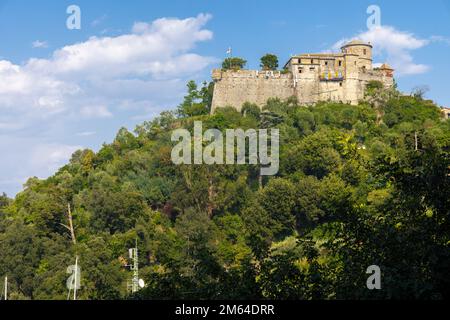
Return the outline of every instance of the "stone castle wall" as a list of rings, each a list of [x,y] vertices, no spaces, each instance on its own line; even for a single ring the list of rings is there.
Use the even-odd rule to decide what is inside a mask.
[[[215,84],[213,99],[213,110],[218,107],[224,107],[231,106],[240,111],[244,102],[250,102],[255,103],[258,105],[262,105],[266,103],[269,98],[277,97],[283,100],[295,95],[292,76],[291,74],[284,74],[278,71],[270,72],[251,70],[226,71],[218,70],[214,70],[213,77]]]
[[[379,69],[372,69],[372,45],[359,41],[352,41],[341,48],[342,52],[336,54],[332,53],[306,54],[292,56],[285,66],[286,72],[274,71],[240,70],[214,70],[212,77],[215,83],[212,106],[212,113],[216,108],[231,106],[240,111],[245,102],[255,103],[261,107],[266,103],[269,98],[278,98],[285,100],[293,96],[297,98],[300,104],[309,105],[322,101],[332,101],[356,104],[364,98],[366,85],[370,81],[376,80],[381,82],[387,87],[392,86],[394,82],[393,77],[393,69],[386,64],[382,65]]]
[[[376,70],[367,70],[353,74],[348,73],[346,79],[341,81],[321,81],[318,75],[314,74],[300,78],[296,78],[290,73],[282,73],[278,71],[272,72],[249,70],[228,71],[214,70],[213,77],[215,84],[212,107],[212,113],[216,108],[230,106],[236,108],[239,112],[245,102],[250,102],[262,106],[266,103],[269,98],[278,98],[285,100],[293,96],[297,97],[300,104],[309,105],[313,104],[319,101],[334,101],[352,104],[357,104],[359,100],[364,98],[365,87],[368,81],[375,80],[383,82],[387,86],[393,85],[393,78],[386,76],[383,72]]]

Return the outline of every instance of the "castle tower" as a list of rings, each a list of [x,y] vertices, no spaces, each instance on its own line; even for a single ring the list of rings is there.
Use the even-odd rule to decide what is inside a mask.
[[[357,63],[357,67],[363,69],[372,70],[372,45],[359,40],[354,40],[344,45],[341,49],[343,54],[347,54],[358,55]]]
[[[386,77],[388,77],[392,78],[393,76],[394,69],[389,65],[386,63],[384,63],[379,69],[381,70]]]

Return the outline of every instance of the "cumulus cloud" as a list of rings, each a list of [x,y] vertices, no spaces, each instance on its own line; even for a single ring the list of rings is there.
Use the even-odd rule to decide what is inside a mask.
[[[94,92],[102,91],[103,87],[113,82],[120,82],[124,92],[132,90],[133,80],[148,84],[155,81],[182,78],[195,73],[214,63],[216,59],[189,52],[198,42],[211,40],[212,32],[203,28],[211,16],[202,14],[196,17],[182,20],[165,18],[156,20],[150,23],[135,23],[132,33],[114,37],[93,37],[84,42],[66,46],[55,51],[50,59],[31,58],[23,65],[17,65],[5,60],[0,61],[0,76],[3,82],[0,88],[0,108],[23,106],[28,111],[33,108],[50,113],[60,112],[71,106],[85,113],[87,109],[80,107],[80,101],[84,104],[94,96]],[[106,115],[104,106],[100,113]],[[121,89],[114,94],[120,94]]]
[[[88,41],[73,45],[67,46],[54,52],[51,59],[31,59],[27,64],[28,69],[33,72],[63,77],[75,77],[79,76],[95,78],[100,74],[101,78],[112,78],[128,76],[140,77],[145,76],[167,76],[182,75],[190,72],[194,72],[212,63],[215,59],[187,52],[197,43],[212,39],[212,31],[201,29],[211,17],[207,15],[202,14],[194,18],[189,18],[184,20],[163,18],[150,23],[135,23],[132,33],[115,37],[91,37]]]
[[[376,26],[351,38],[343,39],[334,44],[333,49],[335,50],[340,48],[345,43],[353,39],[359,39],[371,43],[374,47],[374,56],[385,56],[388,63],[392,65],[396,70],[396,74],[401,75],[410,75],[423,73],[428,71],[431,68],[427,65],[414,62],[414,60],[411,52],[424,47],[430,43],[430,39],[421,39],[411,33],[400,31],[390,26]]]
[[[0,78],[2,82],[0,89],[0,145],[9,145],[12,149],[9,169],[2,165],[6,160],[0,157],[0,176],[10,175],[21,159],[30,159],[21,172],[2,181],[18,181],[28,175],[45,176],[52,173],[52,169],[68,158],[78,144],[76,138],[86,140],[87,136],[94,139],[110,139],[121,125],[136,123],[135,117],[144,114],[156,114],[165,109],[175,106],[184,93],[186,80],[193,79],[219,60],[195,53],[196,44],[213,39],[213,33],[204,27],[212,17],[206,13],[186,19],[163,18],[148,22],[136,22],[128,32],[116,36],[92,37],[83,42],[67,45],[56,50],[46,59],[33,57],[21,64],[16,64],[4,58],[0,62]],[[8,188],[0,185],[6,191],[12,190],[17,191],[18,185],[11,184]],[[32,47],[41,48],[47,44],[37,40]],[[20,138],[20,147],[9,143]],[[78,134],[81,130],[86,133],[98,132],[95,136],[90,134]]]
[[[78,87],[75,83],[66,82],[55,77],[30,71],[28,65],[21,66],[15,65],[9,61],[3,60],[0,63],[0,77],[2,81],[0,88],[0,109],[9,109],[13,108],[16,111],[23,111],[22,115],[33,113],[40,116],[46,113],[51,114],[60,112],[64,109],[63,102],[66,98],[79,92]]]

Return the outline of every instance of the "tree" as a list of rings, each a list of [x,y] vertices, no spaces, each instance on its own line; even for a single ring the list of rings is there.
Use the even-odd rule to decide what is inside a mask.
[[[268,184],[264,189],[260,191],[260,204],[270,216],[273,222],[272,230],[276,238],[281,239],[292,234],[295,229],[295,219],[293,214],[293,210],[295,205],[295,188],[291,182],[283,178],[271,179]]]
[[[255,199],[249,203],[249,206],[242,211],[242,217],[246,229],[247,237],[247,241],[253,252],[258,258],[263,258],[267,253],[271,244],[274,239],[274,234],[273,227],[274,221],[263,207]]]
[[[261,110],[259,106],[255,104],[247,102],[245,103],[244,103],[242,107],[241,112],[244,117],[250,116],[254,118],[259,121],[260,120]]]
[[[179,117],[190,117],[202,115],[209,114],[212,102],[213,83],[209,83],[204,82],[202,87],[199,91],[197,85],[195,81],[192,80],[187,83],[188,93],[184,98],[184,101],[178,106],[177,113]]]
[[[136,222],[144,213],[146,208],[142,195],[137,191],[132,189],[128,190],[115,190],[111,188],[97,186],[82,196],[82,202],[87,210],[91,213],[90,226],[94,232],[107,232],[111,234],[119,232],[123,232],[133,227]]]
[[[279,65],[278,57],[276,55],[272,54],[265,54],[261,59],[261,63],[260,65],[263,70],[277,70],[277,69]]]
[[[319,131],[308,136],[303,139],[286,154],[284,164],[288,173],[293,173],[300,170],[306,175],[313,175],[319,178],[322,178],[328,174],[338,169],[342,162],[340,154],[336,149],[336,137],[333,136],[333,131]]]
[[[373,107],[377,113],[377,124],[381,124],[384,113],[383,106],[385,106],[389,100],[399,95],[399,94],[395,86],[391,88],[384,88],[383,82],[377,81],[369,81],[366,87],[366,99]]]
[[[418,86],[414,87],[411,93],[411,95],[417,99],[421,100],[423,99],[425,95],[430,89],[428,86],[424,85],[420,86]]]
[[[323,299],[327,298],[332,292],[330,287],[326,285],[325,276],[325,268],[320,263],[318,258],[319,254],[314,246],[314,242],[310,239],[297,239],[294,237],[289,237],[282,241],[275,243],[271,246],[270,254],[262,261],[261,270],[258,280],[264,298],[269,299],[295,299],[300,300]]]
[[[241,58],[237,57],[231,57],[225,59],[222,64],[222,69],[225,70],[237,70],[244,69],[245,65],[246,65],[247,61]]]

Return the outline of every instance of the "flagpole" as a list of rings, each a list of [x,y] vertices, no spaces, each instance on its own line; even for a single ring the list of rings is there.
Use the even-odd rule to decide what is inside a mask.
[[[232,48],[230,45],[227,51],[229,61],[230,67],[231,70],[233,66],[231,63],[232,63]]]

